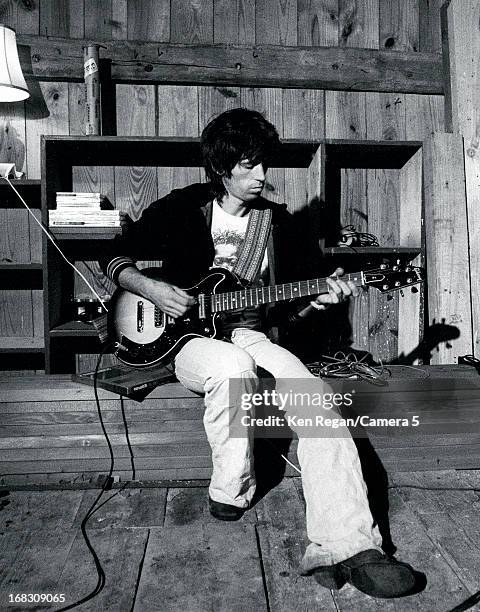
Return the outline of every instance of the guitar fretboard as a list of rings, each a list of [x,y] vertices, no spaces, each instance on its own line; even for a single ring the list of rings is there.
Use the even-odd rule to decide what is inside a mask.
[[[328,291],[328,285],[325,278],[318,278],[316,279],[306,280],[272,286],[256,287],[230,292],[214,294],[210,296],[210,305],[212,313],[221,312],[247,307],[253,307],[269,303],[320,294]],[[349,273],[342,276],[342,281],[351,281],[358,286],[364,285],[362,272]]]

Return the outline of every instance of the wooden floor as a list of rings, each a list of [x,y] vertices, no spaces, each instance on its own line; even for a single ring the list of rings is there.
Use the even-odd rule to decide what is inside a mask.
[[[398,548],[397,557],[411,563],[427,575],[428,586],[421,594],[397,600],[376,600],[362,594],[349,585],[336,593],[321,588],[312,579],[298,576],[298,566],[306,541],[300,478],[286,478],[237,523],[221,523],[208,514],[205,487],[124,489],[93,516],[89,523],[89,532],[106,574],[105,588],[97,597],[78,609],[121,612],[160,611],[308,611],[312,610],[370,612],[377,610],[402,611],[447,612],[466,601],[480,589],[480,471],[448,471],[393,474],[390,482],[409,486],[390,489],[390,528],[393,541]],[[56,609],[60,606],[8,605],[9,593],[65,593],[67,605],[87,594],[96,585],[96,571],[79,529],[80,522],[97,492],[93,490],[15,491],[0,497],[0,609],[20,610]],[[476,488],[477,491],[429,491],[411,486],[420,487]],[[458,610],[480,609],[480,604],[467,605]]]

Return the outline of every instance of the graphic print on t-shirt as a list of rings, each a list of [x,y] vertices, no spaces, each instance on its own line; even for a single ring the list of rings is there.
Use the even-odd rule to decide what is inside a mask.
[[[237,231],[229,229],[225,229],[212,233],[215,249],[214,266],[227,268],[228,270],[232,271],[238,259],[239,253],[244,241],[244,236]]]
[[[215,248],[214,266],[226,268],[232,271],[238,259],[245,237],[249,216],[247,215],[240,217],[225,212],[215,200],[213,204],[211,233]],[[261,266],[260,274],[263,278],[267,272],[268,264],[266,253]]]

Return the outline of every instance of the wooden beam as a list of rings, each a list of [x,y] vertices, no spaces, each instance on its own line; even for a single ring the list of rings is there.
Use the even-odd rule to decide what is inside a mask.
[[[112,79],[117,82],[188,84],[299,88],[439,94],[443,93],[442,57],[438,54],[339,47],[296,47],[265,45],[258,46],[236,45],[187,45],[117,40],[103,41],[102,57],[112,59]],[[94,41],[26,36],[18,36],[18,42],[21,47],[22,65],[25,75],[41,80],[83,80],[83,46],[96,43]]]
[[[480,34],[479,30],[480,12],[480,5],[477,0],[452,0],[442,8],[442,22],[446,81],[445,86],[445,111],[446,129],[464,137],[465,183],[467,206],[467,220],[471,277],[472,293],[472,314],[474,335],[473,348],[477,358],[480,354],[480,296],[478,290],[480,282],[480,270],[478,264],[480,257],[480,67],[478,60],[480,53]]]

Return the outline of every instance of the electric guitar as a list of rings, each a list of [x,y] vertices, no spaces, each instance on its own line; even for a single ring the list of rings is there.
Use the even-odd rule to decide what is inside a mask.
[[[134,367],[146,367],[170,361],[187,341],[195,337],[216,338],[219,314],[234,310],[301,297],[317,295],[328,291],[326,277],[270,286],[245,288],[234,274],[223,268],[214,268],[197,284],[185,290],[197,301],[182,317],[174,318],[165,314],[160,308],[148,300],[126,290],[118,290],[112,298],[110,311],[111,317],[110,323],[117,346],[115,353],[121,362]],[[384,293],[390,292],[420,283],[424,280],[423,269],[416,267],[385,264],[376,269],[343,275],[342,280],[351,281],[360,287],[372,286]],[[155,277],[155,268],[142,271],[151,277]]]

